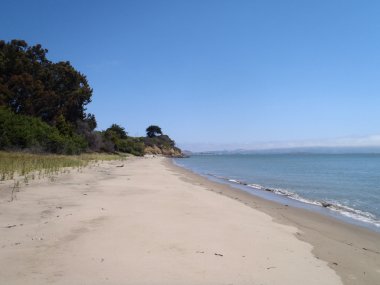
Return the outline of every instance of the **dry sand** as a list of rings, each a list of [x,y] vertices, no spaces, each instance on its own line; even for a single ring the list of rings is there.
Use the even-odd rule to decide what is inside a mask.
[[[84,169],[81,174],[74,171],[70,174],[61,175],[54,182],[38,181],[21,188],[13,202],[9,202],[9,190],[6,183],[0,184],[0,284],[200,284],[342,284],[342,281],[356,280],[358,284],[376,284],[371,282],[380,280],[379,257],[375,247],[360,252],[365,254],[358,263],[370,264],[366,275],[372,277],[364,283],[355,275],[353,280],[339,265],[335,268],[326,256],[316,257],[317,248],[301,239],[316,243],[321,241],[316,232],[313,242],[305,236],[314,236],[287,218],[282,220],[283,224],[277,222],[282,214],[273,217],[255,208],[260,201],[244,197],[244,193],[213,183],[175,167],[164,158],[132,158],[125,162],[106,162],[98,166]],[[324,243],[319,248],[328,248],[328,252],[334,254],[334,247]]]

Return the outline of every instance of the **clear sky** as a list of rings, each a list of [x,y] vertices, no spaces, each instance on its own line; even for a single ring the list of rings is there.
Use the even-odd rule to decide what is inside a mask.
[[[0,39],[9,40],[16,38],[25,40],[30,44],[40,43],[49,50],[48,58],[54,61],[69,60],[75,68],[85,74],[94,90],[93,101],[88,107],[88,112],[95,113],[100,130],[114,123],[124,126],[131,135],[144,135],[147,125],[157,124],[182,147],[196,150],[214,148],[252,147],[270,142],[274,144],[325,141],[333,145],[335,139],[355,142],[357,137],[365,146],[367,140],[380,144],[380,99],[380,1],[320,0],[316,1],[300,0],[223,1],[219,0],[159,1],[89,1],[49,0],[21,1],[1,0]]]

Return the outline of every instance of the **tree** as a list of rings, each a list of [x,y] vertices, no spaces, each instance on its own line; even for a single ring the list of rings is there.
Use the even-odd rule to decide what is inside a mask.
[[[122,127],[117,124],[112,124],[106,131],[106,133],[113,132],[118,138],[122,139],[126,139],[127,137],[127,131],[126,133],[125,128]]]
[[[110,127],[103,132],[103,136],[104,144],[106,144],[108,149],[111,149],[110,144],[110,142],[113,146],[112,149],[118,151],[123,151],[124,147],[125,141],[128,137],[127,138],[127,133],[124,128],[116,124],[112,124],[111,127]]]
[[[79,121],[86,119],[85,106],[91,102],[92,90],[89,85],[85,76],[79,72],[67,61],[55,63],[49,61],[46,57],[48,50],[43,48],[38,44],[34,46],[29,46],[25,41],[19,40],[13,40],[9,42],[0,41],[0,106],[4,106],[11,109],[14,113],[38,117],[51,125],[56,125],[57,120],[62,121],[62,115],[66,122],[74,126]]]
[[[146,129],[147,137],[152,138],[163,134],[162,131],[160,127],[155,125],[152,125],[150,126]]]
[[[88,126],[91,131],[95,130],[97,126],[97,122],[94,114],[88,113],[85,119],[83,120]]]

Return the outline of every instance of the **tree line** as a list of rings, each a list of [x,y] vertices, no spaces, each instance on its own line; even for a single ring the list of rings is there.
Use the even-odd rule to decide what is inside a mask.
[[[176,143],[163,133],[159,126],[152,125],[146,129],[147,137],[130,137],[122,126],[113,123],[107,130],[100,131],[96,130],[97,122],[94,114],[86,113],[86,107],[91,101],[93,90],[89,85],[86,76],[75,69],[69,61],[52,62],[47,57],[48,50],[43,48],[40,44],[29,46],[24,40],[12,40],[8,42],[0,41],[0,149],[10,150],[25,149],[37,152],[49,152],[67,154],[77,154],[85,151],[124,152],[131,153],[135,155],[143,155],[145,147],[155,144],[164,147],[174,147]]]

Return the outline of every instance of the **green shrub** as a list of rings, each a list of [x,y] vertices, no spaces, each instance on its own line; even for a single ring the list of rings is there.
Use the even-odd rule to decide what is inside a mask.
[[[87,146],[86,140],[81,136],[74,134],[70,136],[61,134],[57,128],[48,125],[38,118],[16,114],[4,108],[0,108],[0,149],[26,149],[41,152],[50,152],[62,154],[78,154],[84,151]]]
[[[159,135],[161,136],[150,137],[146,137],[143,139],[146,146],[150,146],[152,147],[155,145],[159,147],[159,148],[170,149],[168,148],[173,148],[175,147],[175,143],[169,136],[165,135]]]
[[[124,139],[119,141],[118,146],[117,146],[119,151],[122,152],[129,153],[138,156],[143,156],[144,154],[145,145],[144,144],[139,138],[134,138],[130,137],[126,139]]]

